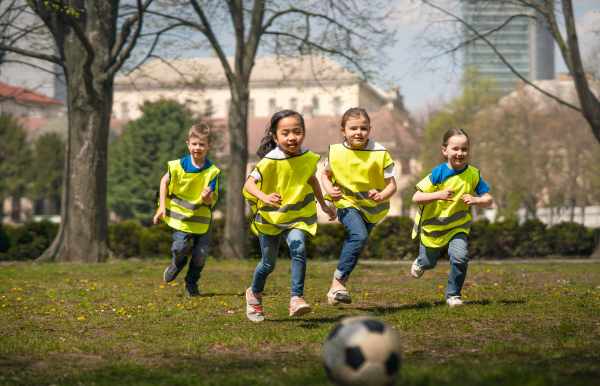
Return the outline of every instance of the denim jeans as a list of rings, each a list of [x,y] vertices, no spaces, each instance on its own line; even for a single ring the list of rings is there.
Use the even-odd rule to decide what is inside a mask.
[[[448,242],[448,252],[450,263],[450,270],[446,293],[446,298],[454,296],[462,296],[461,292],[466,276],[469,259],[468,254],[467,235],[464,233],[458,233]],[[425,247],[421,242],[419,250],[419,256],[416,264],[424,270],[432,270],[437,264],[440,253],[440,248],[433,248]]]
[[[274,236],[259,234],[259,240],[262,254],[262,258],[255,270],[252,285],[252,292],[258,294],[263,292],[267,277],[275,269],[279,245],[281,237],[284,237],[289,247],[291,260],[291,296],[302,296],[303,292],[306,269],[306,259],[305,236],[304,231],[297,229],[290,229]]]
[[[356,266],[360,255],[367,244],[368,238],[376,224],[367,222],[363,218],[359,210],[353,208],[337,209],[339,221],[343,224],[347,231],[347,233],[338,265],[333,277],[339,280],[348,281],[350,274]]]
[[[210,227],[207,232],[203,234],[194,234],[176,230],[173,233],[173,239],[174,241],[172,247],[173,257],[173,261],[179,268],[183,268],[187,263],[188,254],[190,237],[193,239],[192,255],[187,274],[185,278],[185,283],[190,284],[197,283],[201,275],[201,272],[204,267],[208,254],[208,250],[210,235]]]

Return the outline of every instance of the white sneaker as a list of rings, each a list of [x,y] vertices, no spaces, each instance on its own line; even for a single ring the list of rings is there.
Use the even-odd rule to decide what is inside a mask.
[[[465,304],[460,296],[453,296],[451,297],[446,299],[446,303],[450,308],[454,308],[463,306]]]
[[[305,300],[301,298],[296,298],[298,299],[292,299],[290,302],[290,312],[289,316],[301,316],[311,312],[312,311],[311,307]]]
[[[263,322],[265,318],[264,319],[264,314],[262,310],[262,295],[260,295],[258,299],[254,296],[251,287],[246,290],[247,312],[247,316],[251,321],[256,322]]]
[[[418,261],[418,257],[413,263],[411,269],[411,275],[414,276],[412,277],[417,279],[419,278],[424,274],[424,270],[420,267],[419,267],[417,263]]]
[[[349,304],[353,301],[349,295],[345,286],[336,286],[331,288],[327,295],[329,303],[332,305],[336,305],[340,303],[340,302]]]

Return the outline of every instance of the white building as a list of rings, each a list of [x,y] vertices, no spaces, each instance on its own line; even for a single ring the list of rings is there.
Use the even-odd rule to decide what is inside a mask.
[[[279,110],[290,109],[301,112],[305,117],[324,115],[340,115],[349,108],[359,106],[371,111],[379,111],[383,106],[389,110],[404,110],[398,85],[386,92],[370,83],[362,81],[360,77],[332,60],[322,56],[305,56],[296,58],[261,57],[256,58],[249,85],[250,92],[249,117],[269,117]],[[113,110],[113,117],[120,119],[136,119],[141,116],[140,107],[146,101],[152,102],[161,99],[175,100],[189,107],[193,112],[214,118],[227,118],[230,101],[230,90],[220,60],[214,57],[208,58],[194,58],[165,61],[155,60],[137,69],[128,75],[117,77],[114,82],[115,88]],[[233,66],[233,59],[229,59],[229,64]]]

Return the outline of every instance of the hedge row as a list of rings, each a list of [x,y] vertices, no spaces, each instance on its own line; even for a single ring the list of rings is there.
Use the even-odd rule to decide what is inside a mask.
[[[575,223],[562,223],[548,228],[538,220],[528,220],[520,226],[515,220],[491,224],[485,220],[473,222],[469,239],[469,253],[471,258],[541,257],[550,256],[589,256],[593,251],[595,240],[594,230]],[[117,256],[122,258],[171,256],[172,229],[163,224],[145,228],[135,221],[127,221],[108,225],[111,247]],[[362,259],[400,260],[405,259],[410,260],[415,258],[418,252],[418,243],[411,238],[413,223],[408,217],[388,217],[375,228],[369,240],[369,244],[361,256]],[[47,222],[35,223],[31,222],[19,227],[0,226],[0,260],[29,260],[37,258],[50,244],[57,232],[58,225]],[[346,233],[341,223],[320,225],[316,237],[307,237],[307,258],[339,259]],[[216,258],[223,258],[221,246],[224,226],[224,219],[213,221],[211,228],[210,254]],[[250,258],[260,258],[261,254],[258,239],[248,228],[246,238]],[[286,244],[281,241],[279,253],[282,257],[289,256]]]

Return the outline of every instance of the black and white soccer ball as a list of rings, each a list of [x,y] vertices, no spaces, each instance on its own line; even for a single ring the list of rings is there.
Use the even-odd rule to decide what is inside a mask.
[[[386,323],[376,318],[368,316],[346,317],[338,325],[333,328],[325,343],[322,357],[324,366],[330,380],[339,385],[389,385],[393,384],[399,373],[401,366],[401,346],[399,338],[393,329]]]

